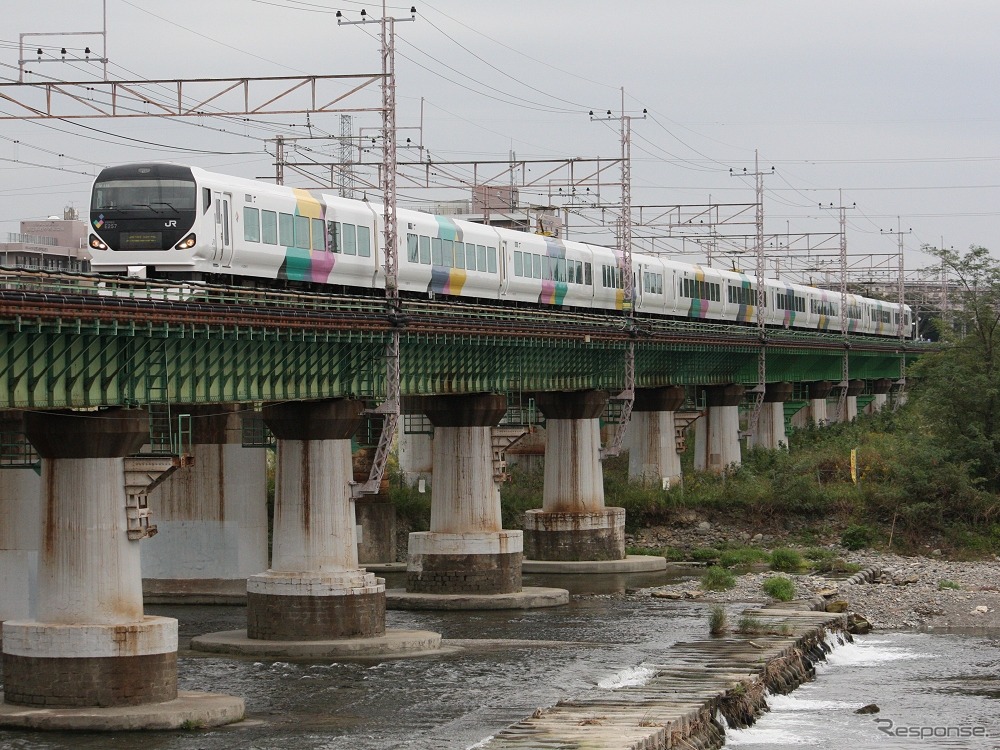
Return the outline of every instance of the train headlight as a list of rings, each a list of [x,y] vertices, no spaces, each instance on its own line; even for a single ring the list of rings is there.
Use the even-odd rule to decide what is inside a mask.
[[[95,235],[91,234],[89,240],[89,244],[91,248],[99,250],[107,250],[108,246]]]
[[[188,249],[193,248],[197,241],[195,233],[191,233],[175,246],[175,249]]]

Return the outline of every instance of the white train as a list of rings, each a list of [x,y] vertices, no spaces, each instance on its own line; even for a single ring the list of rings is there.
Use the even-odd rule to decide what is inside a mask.
[[[92,267],[95,272],[245,284],[274,284],[359,291],[385,288],[382,206],[327,194],[212,173],[198,168],[162,163],[123,165],[104,169],[94,183],[90,211]],[[524,303],[615,311],[624,307],[621,255],[612,249],[406,210],[398,210],[398,281],[401,295],[448,295],[507,303]],[[756,323],[756,280],[746,274],[633,253],[636,313],[711,321]],[[840,331],[840,293],[771,279],[766,282],[766,325],[826,331]],[[847,324],[851,332],[890,337],[898,335],[899,305],[852,294],[847,297]],[[902,328],[909,339],[914,329],[911,309],[904,306]]]

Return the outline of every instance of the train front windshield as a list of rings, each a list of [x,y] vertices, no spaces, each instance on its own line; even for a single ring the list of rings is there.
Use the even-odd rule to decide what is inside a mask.
[[[107,211],[138,212],[148,214],[175,213],[181,211],[194,211],[196,202],[196,187],[193,181],[174,179],[112,179],[95,183],[91,209],[95,211]]]

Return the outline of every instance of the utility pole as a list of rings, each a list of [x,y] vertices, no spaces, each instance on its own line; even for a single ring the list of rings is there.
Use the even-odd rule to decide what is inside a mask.
[[[905,231],[901,230],[901,219],[897,216],[897,230],[879,230],[882,235],[896,235],[898,243],[898,286],[897,290],[898,298],[897,327],[897,334],[901,348],[904,343],[904,296],[905,292],[904,275],[904,246],[903,236],[912,233],[912,227]],[[900,376],[897,382],[899,393],[905,388],[905,355],[900,359]],[[897,398],[897,407],[901,399]]]
[[[730,169],[730,176],[753,176],[755,180],[755,215],[756,235],[755,239],[756,261],[756,317],[760,347],[758,355],[758,384],[750,391],[756,394],[747,432],[754,435],[758,429],[760,414],[763,406],[766,387],[766,291],[765,287],[764,222],[763,205],[764,185],[763,180],[764,176],[775,172],[773,165],[767,173],[759,169],[759,153],[755,149],[755,170],[751,173],[744,168],[742,175],[735,173]]]
[[[345,198],[353,198],[354,186],[354,179],[351,167],[351,161],[353,129],[353,117],[349,114],[341,114],[340,121],[339,160],[337,187],[339,195]]]
[[[635,291],[635,280],[632,267],[631,169],[630,164],[631,138],[631,116],[626,114],[624,87],[621,87],[621,114],[615,118],[609,109],[604,117],[596,117],[590,112],[591,120],[609,120],[618,119],[620,123],[621,159],[621,210],[618,225],[617,248],[622,264],[622,288],[623,292],[622,309],[631,328],[634,313]],[[609,445],[601,450],[601,459],[616,456],[621,452],[626,431],[630,421],[635,395],[635,350],[634,341],[630,341],[626,351],[625,364],[625,388],[613,398],[621,403],[620,419]],[[644,108],[640,119],[646,119],[647,112]]]
[[[840,206],[834,207],[832,203],[827,207],[820,204],[820,208],[835,209],[839,211],[840,233],[840,325],[844,343],[844,348],[842,366],[842,379],[839,385],[838,408],[838,419],[842,422],[846,421],[846,414],[847,394],[849,382],[849,351],[850,345],[848,340],[847,279],[846,210],[856,208],[856,202],[849,207],[843,205],[842,190],[838,192]]]
[[[410,18],[397,19],[387,14],[385,0],[382,3],[381,32],[382,83],[383,199],[385,271],[385,287],[389,318],[397,324],[401,317],[398,283],[398,259],[396,189],[396,132],[394,46],[396,21],[415,21],[416,7],[411,5]],[[356,496],[378,493],[395,434],[400,410],[400,334],[398,324],[393,327],[387,347],[386,399],[372,412],[383,415],[383,426],[368,480],[362,484],[354,486],[352,494]],[[338,25],[355,25],[373,22],[362,8],[360,21],[344,21],[341,11],[337,12]]]

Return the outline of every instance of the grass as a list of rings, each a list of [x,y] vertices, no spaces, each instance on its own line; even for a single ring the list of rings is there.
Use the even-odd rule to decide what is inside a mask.
[[[772,576],[765,580],[762,586],[764,592],[776,600],[785,602],[790,601],[795,597],[795,583],[790,579],[783,576]]]
[[[712,566],[707,569],[700,582],[701,587],[707,590],[714,591],[725,591],[734,587],[736,583],[736,576],[731,572],[719,566]]]
[[[938,584],[938,590],[961,590],[961,585],[954,581],[947,579],[941,579]]]
[[[728,549],[722,551],[719,556],[719,565],[726,568],[747,568],[757,563],[767,562],[770,556],[762,549],[755,547],[736,547]]]
[[[759,634],[764,632],[764,623],[757,616],[746,614],[742,614],[737,625],[736,632],[742,634]]]
[[[728,629],[728,617],[725,608],[721,605],[716,605],[712,607],[710,617],[710,635],[723,635]]]
[[[784,572],[797,572],[801,570],[805,567],[805,562],[802,556],[798,551],[788,548],[780,548],[772,551],[770,559],[770,566],[772,570]]]
[[[738,621],[736,632],[745,635],[787,635],[791,633],[791,625],[787,622],[783,622],[779,625],[775,626],[765,624],[761,619],[751,614],[743,614]]]
[[[691,559],[696,562],[714,562],[718,561],[722,553],[718,549],[711,547],[707,547],[703,548],[695,548],[690,554]]]

